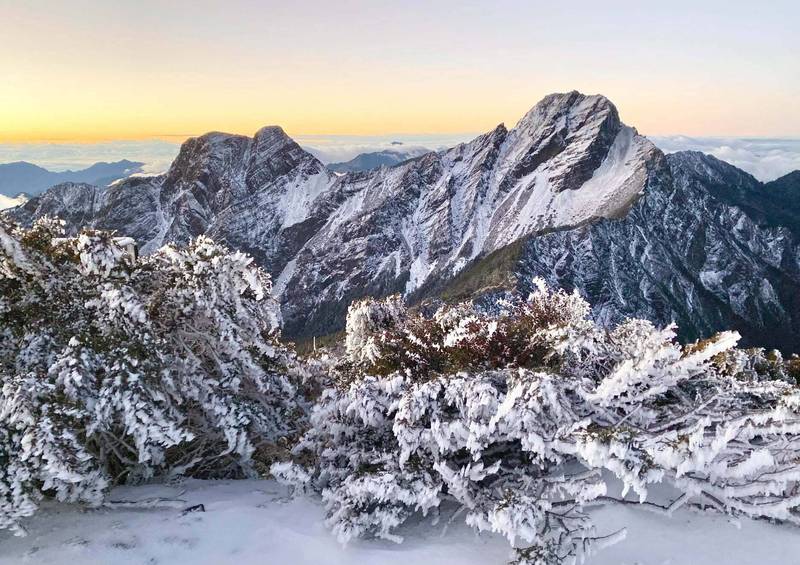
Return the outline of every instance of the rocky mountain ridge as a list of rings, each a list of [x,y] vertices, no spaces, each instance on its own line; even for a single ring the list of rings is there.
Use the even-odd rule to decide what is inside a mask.
[[[262,128],[253,138],[213,132],[187,141],[169,171],[163,176],[127,179],[105,188],[74,184],[57,186],[10,213],[22,223],[44,214],[62,216],[73,231],[82,226],[110,229],[137,239],[146,253],[169,241],[181,243],[204,233],[253,255],[274,277],[288,337],[328,334],[341,328],[348,303],[361,296],[403,292],[412,300],[445,295],[457,284],[473,293],[487,291],[479,277],[502,280],[499,289],[524,285],[537,274],[563,286],[579,288],[594,305],[597,318],[610,321],[626,315],[646,316],[661,324],[674,320],[687,324],[687,339],[730,327],[740,328],[751,342],[798,350],[800,315],[798,272],[796,181],[791,178],[773,185],[787,205],[773,199],[768,188],[740,170],[701,154],[665,155],[634,129],[623,124],[614,105],[604,97],[571,93],[548,95],[510,129],[501,124],[492,131],[447,150],[429,153],[392,167],[336,176],[277,127]]]

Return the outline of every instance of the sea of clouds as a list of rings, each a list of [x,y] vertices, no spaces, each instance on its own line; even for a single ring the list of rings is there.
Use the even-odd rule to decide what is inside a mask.
[[[773,180],[795,170],[800,170],[800,138],[794,139],[698,137],[677,136],[653,136],[649,137],[659,148],[668,153],[686,150],[700,151],[714,156],[748,172],[761,181]]]
[[[295,137],[298,143],[324,163],[335,163],[348,161],[360,154],[377,152],[387,150],[393,150],[417,154],[424,150],[437,151],[451,147],[474,138],[478,134],[470,133],[446,135],[402,135],[382,136],[308,135]]]
[[[52,171],[80,170],[88,167],[97,162],[112,162],[126,159],[144,163],[144,173],[160,173],[167,169],[177,154],[180,147],[180,141],[156,140],[126,140],[88,143],[0,143],[0,163],[8,163],[18,161],[26,161]]]
[[[145,163],[145,172],[156,173],[165,171],[179,151],[180,142],[160,139],[136,141],[113,141],[97,143],[36,143],[0,144],[0,163],[27,161],[54,171],[72,170],[85,168],[99,161],[114,161],[126,159]],[[651,140],[665,152],[696,150],[711,154],[750,173],[760,180],[769,181],[795,170],[800,170],[800,139],[694,137],[676,136],[650,136]],[[341,135],[308,135],[295,137],[298,142],[325,163],[347,161],[359,154],[389,149],[417,151],[421,148],[440,150],[471,139],[475,134],[445,135],[345,136]]]

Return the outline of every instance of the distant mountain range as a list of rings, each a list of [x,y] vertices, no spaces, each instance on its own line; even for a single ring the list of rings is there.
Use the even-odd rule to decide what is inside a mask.
[[[411,303],[470,298],[490,300],[512,289],[528,290],[534,275],[568,289],[576,288],[591,302],[595,319],[610,324],[632,315],[662,325],[676,321],[686,341],[724,329],[738,329],[745,344],[800,350],[800,172],[766,183],[714,157],[696,152],[664,153],[620,120],[616,107],[607,98],[571,92],[546,96],[511,129],[501,125],[469,142],[391,165],[358,172],[334,173],[275,126],[263,128],[252,138],[215,132],[187,140],[166,175],[133,177],[104,188],[82,183],[61,184],[7,213],[24,224],[44,214],[62,216],[73,233],[83,226],[110,229],[136,238],[145,254],[168,242],[184,243],[202,233],[249,253],[273,275],[287,337],[302,338],[340,331],[349,302],[364,296],[402,292]]]
[[[332,163],[327,165],[328,169],[337,173],[360,172],[366,171],[378,168],[382,166],[394,166],[410,159],[418,157],[426,153],[430,152],[430,150],[422,147],[413,147],[415,148],[388,149],[375,152],[363,153],[346,162]]]
[[[0,196],[15,197],[22,193],[31,196],[38,195],[54,185],[66,182],[81,183],[88,183],[100,186],[105,186],[115,181],[141,171],[144,163],[125,160],[110,163],[100,161],[85,169],[73,171],[54,172],[28,162],[21,161],[5,164],[0,164]]]

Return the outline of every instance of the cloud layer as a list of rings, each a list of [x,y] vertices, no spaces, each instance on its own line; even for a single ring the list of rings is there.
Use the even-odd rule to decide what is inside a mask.
[[[668,153],[684,150],[695,150],[710,154],[748,172],[761,181],[773,180],[795,170],[800,170],[800,139],[736,138],[672,136],[648,136],[659,148]]]
[[[423,148],[436,151],[451,147],[457,144],[474,138],[476,134],[467,133],[450,135],[405,135],[383,136],[347,136],[339,135],[333,136],[311,135],[295,137],[296,141],[324,163],[335,163],[349,161],[359,154],[376,152],[391,149],[409,152]]]
[[[24,197],[18,197],[14,198],[10,197],[0,194],[0,210],[2,210],[16,206],[22,204],[26,201]]]
[[[166,170],[178,152],[181,143],[161,140],[126,141],[122,140],[94,143],[36,143],[0,144],[0,163],[7,163],[17,161],[26,161],[53,171],[80,170],[102,161],[109,162],[126,159],[145,163],[144,170],[149,173],[157,173]]]
[[[125,159],[143,162],[145,173],[165,172],[178,152],[181,143],[163,140],[143,140],[139,141],[113,141],[98,143],[40,143],[0,144],[0,163],[27,161],[54,171],[82,169],[100,161],[114,161]],[[670,136],[650,136],[651,140],[666,153],[684,150],[696,150],[711,154],[752,174],[761,181],[769,181],[800,168],[800,139],[735,138]],[[296,141],[325,163],[348,161],[359,154],[389,149],[410,150],[423,147],[432,150],[440,150],[472,139],[474,134],[448,135],[337,136],[309,135],[296,137]]]

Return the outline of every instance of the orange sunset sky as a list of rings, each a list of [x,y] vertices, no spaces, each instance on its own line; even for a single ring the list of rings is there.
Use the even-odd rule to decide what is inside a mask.
[[[86,141],[162,137],[179,138],[214,130],[251,134],[264,124],[280,124],[292,135],[480,132],[502,121],[511,124],[546,93],[576,89],[609,96],[619,107],[623,120],[647,134],[800,136],[800,7],[796,1],[756,2],[484,2],[188,1],[153,2],[31,0],[27,3],[0,1],[0,143],[35,141]]]

